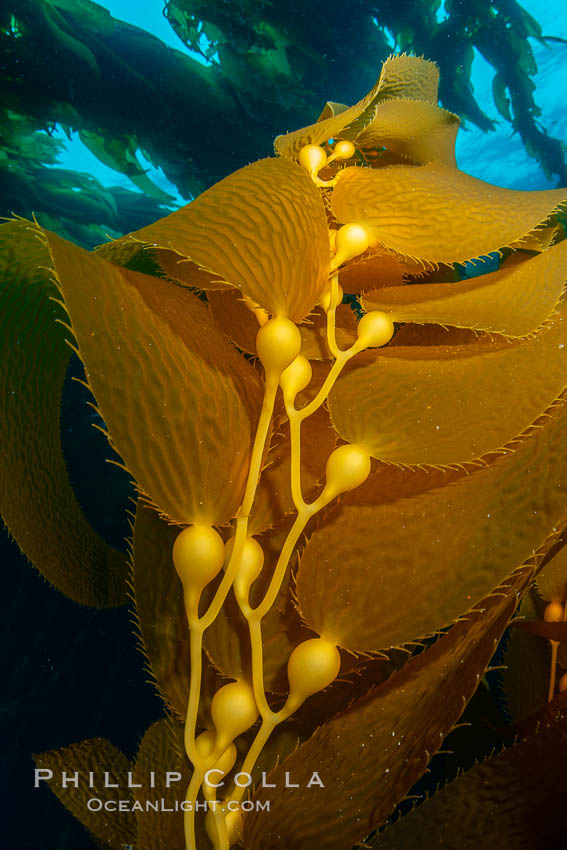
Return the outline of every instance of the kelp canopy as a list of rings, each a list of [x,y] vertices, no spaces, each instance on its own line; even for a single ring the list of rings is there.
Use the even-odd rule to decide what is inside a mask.
[[[527,151],[564,184],[567,180],[563,148],[538,122],[539,110],[533,82],[536,67],[529,39],[544,39],[538,23],[514,0],[446,0],[444,20],[439,16],[440,0],[381,0],[348,4],[307,0],[279,3],[169,0],[164,12],[181,41],[207,56],[208,67],[172,49],[142,30],[114,19],[104,8],[88,0],[20,0],[1,4],[0,47],[3,55],[1,184],[3,214],[38,215],[43,224],[89,248],[111,236],[135,229],[164,214],[172,199],[150,182],[137,155],[138,151],[160,167],[187,200],[240,166],[265,155],[276,132],[314,119],[327,98],[350,103],[354,93],[373,82],[377,65],[395,48],[434,59],[442,70],[440,94],[442,106],[488,132],[493,125],[474,96],[469,77],[475,49],[495,68],[494,99],[500,115],[522,139]],[[50,167],[58,152],[58,143],[48,136],[56,125],[79,134],[82,141],[101,161],[128,176],[145,195],[104,187],[84,175]]]
[[[78,603],[105,608],[122,604],[130,587],[139,637],[167,716],[147,729],[133,762],[106,739],[90,739],[36,756],[37,767],[53,771],[52,789],[102,844],[144,850],[244,846],[248,850],[311,849],[342,850],[367,839],[376,847],[494,846],[549,848],[564,835],[553,794],[563,781],[567,718],[567,596],[566,313],[567,242],[563,223],[567,188],[534,193],[498,189],[457,170],[454,153],[458,116],[438,106],[438,68],[424,59],[390,56],[370,93],[348,108],[328,103],[318,121],[276,138],[276,153],[233,172],[181,209],[90,253],[31,221],[16,219],[2,225],[2,348],[0,360],[3,461],[0,495],[2,516],[23,550],[52,584]],[[107,545],[88,525],[69,480],[58,433],[61,389],[72,348],[81,360],[110,444],[135,482],[138,498],[129,558]],[[469,770],[417,809],[378,834],[454,729],[469,701],[477,732],[481,700],[498,717],[491,742],[510,747]],[[109,815],[86,807],[93,789],[61,787],[59,771],[102,771],[122,786],[128,809]],[[147,770],[157,771],[156,795],[174,803],[180,789],[166,787],[166,769],[178,771],[187,803],[222,800],[218,810],[167,817],[143,807]],[[499,699],[481,681],[519,602],[523,619],[508,641]],[[209,767],[228,780],[221,792],[206,779]],[[234,769],[254,777],[248,800]],[[459,270],[473,261],[481,274],[462,280]],[[485,816],[485,798],[506,803]],[[107,786],[97,791],[103,801],[115,795]],[[309,783],[315,770],[324,785]]]

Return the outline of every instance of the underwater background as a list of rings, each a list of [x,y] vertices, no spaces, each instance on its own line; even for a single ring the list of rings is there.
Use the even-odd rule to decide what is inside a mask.
[[[353,103],[371,87],[388,52],[403,50],[438,61],[442,72],[441,104],[464,118],[456,147],[459,168],[494,185],[534,190],[567,185],[564,141],[567,137],[564,97],[567,81],[567,8],[563,0],[432,2],[266,2],[239,0],[171,0],[164,15],[164,0],[117,1],[99,5],[83,0],[4,0],[0,5],[2,73],[1,215],[37,216],[39,223],[87,248],[142,226],[189,201],[209,185],[251,161],[272,153],[271,141],[278,134],[315,120],[326,100]],[[94,848],[93,840],[46,787],[34,790],[32,754],[100,734],[133,757],[144,729],[163,712],[149,682],[127,610],[99,611],[80,607],[49,587],[2,531],[0,554],[3,570],[5,694],[0,707],[6,741],[2,749],[4,833],[17,848]],[[82,374],[75,361],[66,381],[61,428],[66,457],[79,500],[96,529],[112,544],[122,546],[130,531],[124,516],[133,492],[123,472],[104,461],[110,456],[106,441],[93,427],[97,415],[87,406],[88,394],[74,379]],[[450,741],[455,756],[437,760],[434,784],[490,751],[493,743],[488,730],[483,740]],[[496,707],[473,702],[469,710],[487,718]]]

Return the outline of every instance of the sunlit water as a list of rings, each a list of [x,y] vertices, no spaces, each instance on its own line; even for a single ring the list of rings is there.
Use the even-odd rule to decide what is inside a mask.
[[[471,124],[459,132],[457,143],[457,158],[460,169],[477,177],[500,186],[522,189],[544,189],[556,186],[556,178],[548,179],[537,162],[528,156],[519,137],[499,115],[492,100],[492,85],[494,70],[475,50],[472,77],[475,95],[484,111],[496,124],[495,132],[483,133]],[[543,45],[532,38],[531,43],[539,70],[535,80],[537,86],[535,97],[542,114],[539,120],[551,135],[561,139],[567,139],[567,114],[564,108],[564,93],[567,81],[567,45],[553,40]],[[114,17],[147,30],[170,47],[189,55],[197,61],[204,62],[203,57],[187,49],[164,17],[162,0],[139,0],[135,5],[128,0],[108,0],[103,4]],[[104,165],[82,144],[76,133],[70,142],[60,130],[56,135],[67,143],[59,164],[67,168],[92,174],[106,186],[117,185],[136,190],[128,178]],[[541,24],[544,35],[567,39],[567,3],[563,0],[525,0],[522,5]],[[148,175],[153,182],[174,197],[172,207],[184,203],[175,186],[167,179],[162,170],[153,166],[138,152],[138,160],[148,171]],[[443,6],[438,13],[443,17]]]

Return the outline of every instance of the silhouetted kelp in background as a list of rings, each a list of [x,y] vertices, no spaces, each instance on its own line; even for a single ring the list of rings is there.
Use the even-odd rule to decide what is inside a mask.
[[[89,248],[111,236],[136,228],[164,214],[172,199],[149,180],[135,154],[139,150],[162,169],[186,200],[243,164],[267,154],[276,131],[314,119],[328,95],[346,102],[374,81],[375,68],[394,49],[426,55],[437,62],[442,70],[440,98],[443,105],[488,132],[494,126],[474,97],[470,83],[473,46],[495,67],[494,100],[500,114],[521,136],[527,151],[564,184],[567,179],[562,145],[541,127],[532,78],[536,70],[529,38],[543,39],[539,24],[513,0],[446,0],[446,19],[438,22],[439,0],[421,0],[341,3],[303,0],[281,3],[169,0],[165,11],[173,28],[187,45],[204,53],[211,64],[206,67],[135,27],[116,20],[101,6],[86,0],[7,0],[0,11],[0,48],[3,54],[1,196],[0,213],[35,214],[48,227]],[[92,177],[42,168],[57,154],[57,144],[36,131],[51,131],[55,125],[81,133],[81,139],[101,160],[131,178],[145,195],[101,187]]]

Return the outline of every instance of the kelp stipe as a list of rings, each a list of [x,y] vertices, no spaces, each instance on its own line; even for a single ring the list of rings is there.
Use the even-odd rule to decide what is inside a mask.
[[[369,94],[349,109],[328,104],[318,123],[276,139],[277,155],[242,168],[166,218],[89,253],[28,221],[5,223],[2,304],[7,343],[1,363],[6,465],[0,507],[19,544],[50,582],[84,605],[120,605],[126,588],[124,560],[95,540],[83,554],[77,546],[81,519],[53,435],[68,342],[82,360],[111,443],[137,484],[139,497],[133,532],[130,579],[139,633],[168,716],[148,729],[133,765],[108,741],[93,739],[36,757],[38,767],[53,771],[53,791],[99,840],[115,848],[303,848],[347,849],[386,822],[460,719],[520,601],[534,580],[551,607],[524,612],[527,640],[553,642],[552,671],[542,698],[526,712],[510,693],[531,645],[510,639],[504,683],[522,741],[461,777],[435,798],[371,840],[374,847],[425,845],[421,822],[490,781],[513,775],[518,801],[490,820],[506,842],[532,816],[525,767],[537,752],[565,751],[565,630],[567,586],[563,542],[567,518],[567,458],[564,451],[567,329],[563,293],[567,262],[561,217],[567,190],[519,193],[491,187],[457,170],[453,147],[459,119],[437,106],[438,70],[427,60],[393,55]],[[128,804],[110,816],[85,805],[93,789],[60,787],[60,770],[108,772]],[[498,254],[499,270],[461,281],[457,268]],[[15,379],[32,367],[40,376],[23,399],[12,400]],[[36,423],[23,415],[45,397],[49,415]],[[149,255],[156,277],[128,268]],[[147,806],[150,797],[167,801],[174,814]],[[478,841],[487,835],[481,818],[470,830]],[[356,301],[365,314],[358,320],[343,300]],[[48,444],[38,475],[34,453]],[[69,539],[56,519],[65,510]],[[103,802],[113,798],[108,787],[96,791]]]

